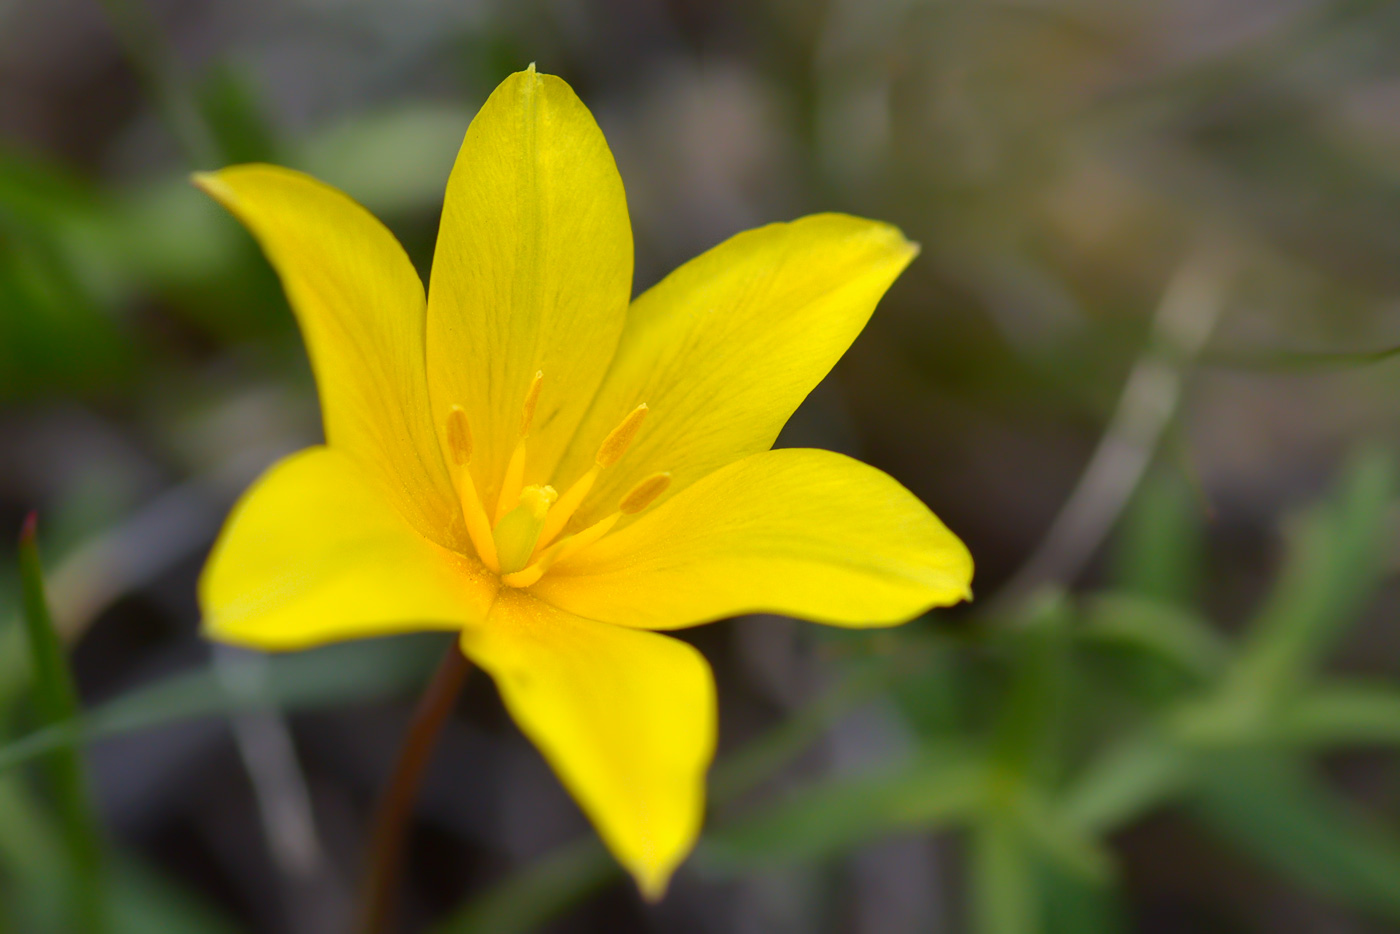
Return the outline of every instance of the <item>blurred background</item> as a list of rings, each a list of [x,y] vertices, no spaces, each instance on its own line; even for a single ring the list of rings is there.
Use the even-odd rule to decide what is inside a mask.
[[[10,532],[0,553],[0,932],[74,931],[73,904],[94,899],[114,932],[332,932],[348,927],[370,807],[443,639],[397,638],[271,658],[214,648],[199,638],[194,580],[231,501],[273,459],[320,438],[314,384],[280,287],[247,234],[187,182],[189,171],[256,159],[296,166],[342,188],[387,221],[426,275],[447,170],[473,111],[502,77],[532,62],[569,80],[600,121],[620,164],[636,234],[638,290],[732,232],[825,209],[897,222],[923,249],[851,351],[795,417],[780,443],[842,449],[893,473],[967,541],[978,562],[975,603],[886,632],[839,632],[776,618],[740,619],[685,633],[717,668],[722,732],[705,838],[661,905],[643,904],[481,676],[474,677],[442,739],[411,830],[403,929],[440,932],[1374,932],[1400,929],[1400,630],[1397,626],[1395,432],[1400,423],[1400,232],[1400,4],[1369,0],[521,0],[0,0],[0,530],[36,508],[55,625],[70,646],[102,865],[72,857],[74,827],[28,660]]]

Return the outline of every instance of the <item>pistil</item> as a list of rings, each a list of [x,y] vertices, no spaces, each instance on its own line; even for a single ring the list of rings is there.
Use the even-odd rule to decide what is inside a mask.
[[[552,487],[531,485],[522,490],[517,507],[505,515],[493,531],[499,559],[501,572],[508,574],[523,569],[529,562],[534,550],[547,514],[557,498],[557,493]]]

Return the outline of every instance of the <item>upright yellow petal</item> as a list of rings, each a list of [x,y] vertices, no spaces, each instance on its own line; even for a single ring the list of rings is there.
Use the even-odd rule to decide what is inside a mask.
[[[823,214],[741,233],[681,267],[633,303],[615,361],[554,479],[565,486],[589,468],[596,445],[627,412],[642,402],[650,407],[649,419],[620,464],[603,473],[573,525],[581,527],[610,512],[632,485],[654,472],[669,471],[673,479],[669,497],[724,464],[769,448],[794,410],[837,361],[865,325],[880,297],[918,251],[895,227],[845,215]]]
[[[484,620],[496,592],[497,582],[472,562],[429,541],[409,526],[351,456],[332,448],[315,447],[293,455],[273,466],[244,496],[231,515],[200,579],[199,593],[205,631],[212,638],[268,650],[295,649],[338,640],[422,629],[455,629]]]
[[[603,624],[564,613],[524,593],[504,589],[485,625],[464,630],[463,650],[495,679],[505,704],[520,727],[540,749],[593,822],[603,840],[649,898],[660,898],[674,869],[693,847],[703,819],[705,772],[713,755],[716,727],[716,706],[712,676],[704,658],[691,646],[671,638]]]
[[[355,457],[417,531],[446,547],[467,547],[460,512],[431,421],[424,362],[425,308],[422,282],[394,236],[368,212],[344,194],[304,174],[274,166],[252,164],[196,176],[196,183],[233,213],[257,239],[280,276],[304,336],[317,381],[328,444]]]
[[[429,289],[427,360],[432,399],[440,424],[453,404],[464,408],[477,444],[471,467],[482,496],[493,506],[517,438],[523,404],[537,372],[544,375],[535,413],[524,484],[544,484],[595,391],[621,333],[631,286],[633,247],[623,187],[610,151],[592,116],[563,80],[529,70],[511,76],[494,91],[470,125],[449,180]]]
[[[712,473],[631,524],[557,565],[532,589],[539,597],[567,611],[621,625],[655,629],[676,628],[749,612],[771,612],[837,625],[858,627],[900,624],[934,606],[949,605],[970,597],[972,560],[965,546],[910,492],[881,471],[842,455],[818,450],[781,449],[753,455]]]

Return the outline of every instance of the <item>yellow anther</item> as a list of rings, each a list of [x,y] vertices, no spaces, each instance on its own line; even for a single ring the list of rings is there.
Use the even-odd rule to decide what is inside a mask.
[[[544,375],[542,370],[536,373],[526,394],[522,412],[522,419],[519,434],[522,439],[529,434],[542,385]]]
[[[597,451],[595,462],[601,468],[610,467],[620,460],[635,437],[648,411],[648,407],[644,402],[629,413],[609,434],[604,440]]]
[[[494,536],[501,571],[508,574],[522,569],[528,564],[539,536],[540,530],[551,506],[557,499],[557,493],[551,486],[533,486],[524,487],[520,494],[518,506],[503,517],[494,530]]]
[[[635,485],[620,501],[619,510],[622,514],[631,515],[639,513],[644,510],[666,491],[671,482],[671,474],[667,472],[660,472],[647,477]]]
[[[448,453],[453,465],[464,466],[470,462],[473,448],[472,437],[465,411],[459,405],[453,405],[449,410],[445,425]]]
[[[467,531],[481,561],[492,570],[499,571],[499,561],[490,523],[469,468],[472,451],[472,436],[465,412],[460,406],[453,405],[449,410],[445,425],[448,455],[452,463],[452,474]]]

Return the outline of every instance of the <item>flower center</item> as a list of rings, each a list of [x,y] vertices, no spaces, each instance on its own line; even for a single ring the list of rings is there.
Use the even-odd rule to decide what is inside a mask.
[[[588,547],[609,533],[623,515],[637,514],[653,503],[670,486],[671,474],[663,472],[647,476],[622,497],[615,512],[581,530],[560,536],[587,496],[602,471],[618,463],[636,436],[649,408],[644,403],[630,411],[603,441],[590,468],[561,495],[551,486],[524,485],[528,438],[544,374],[538,371],[526,394],[517,441],[506,469],[493,517],[489,516],[469,470],[473,448],[472,437],[465,411],[455,404],[448,412],[445,435],[456,487],[469,536],[483,564],[500,575],[503,582],[517,589],[533,585],[553,564]]]

